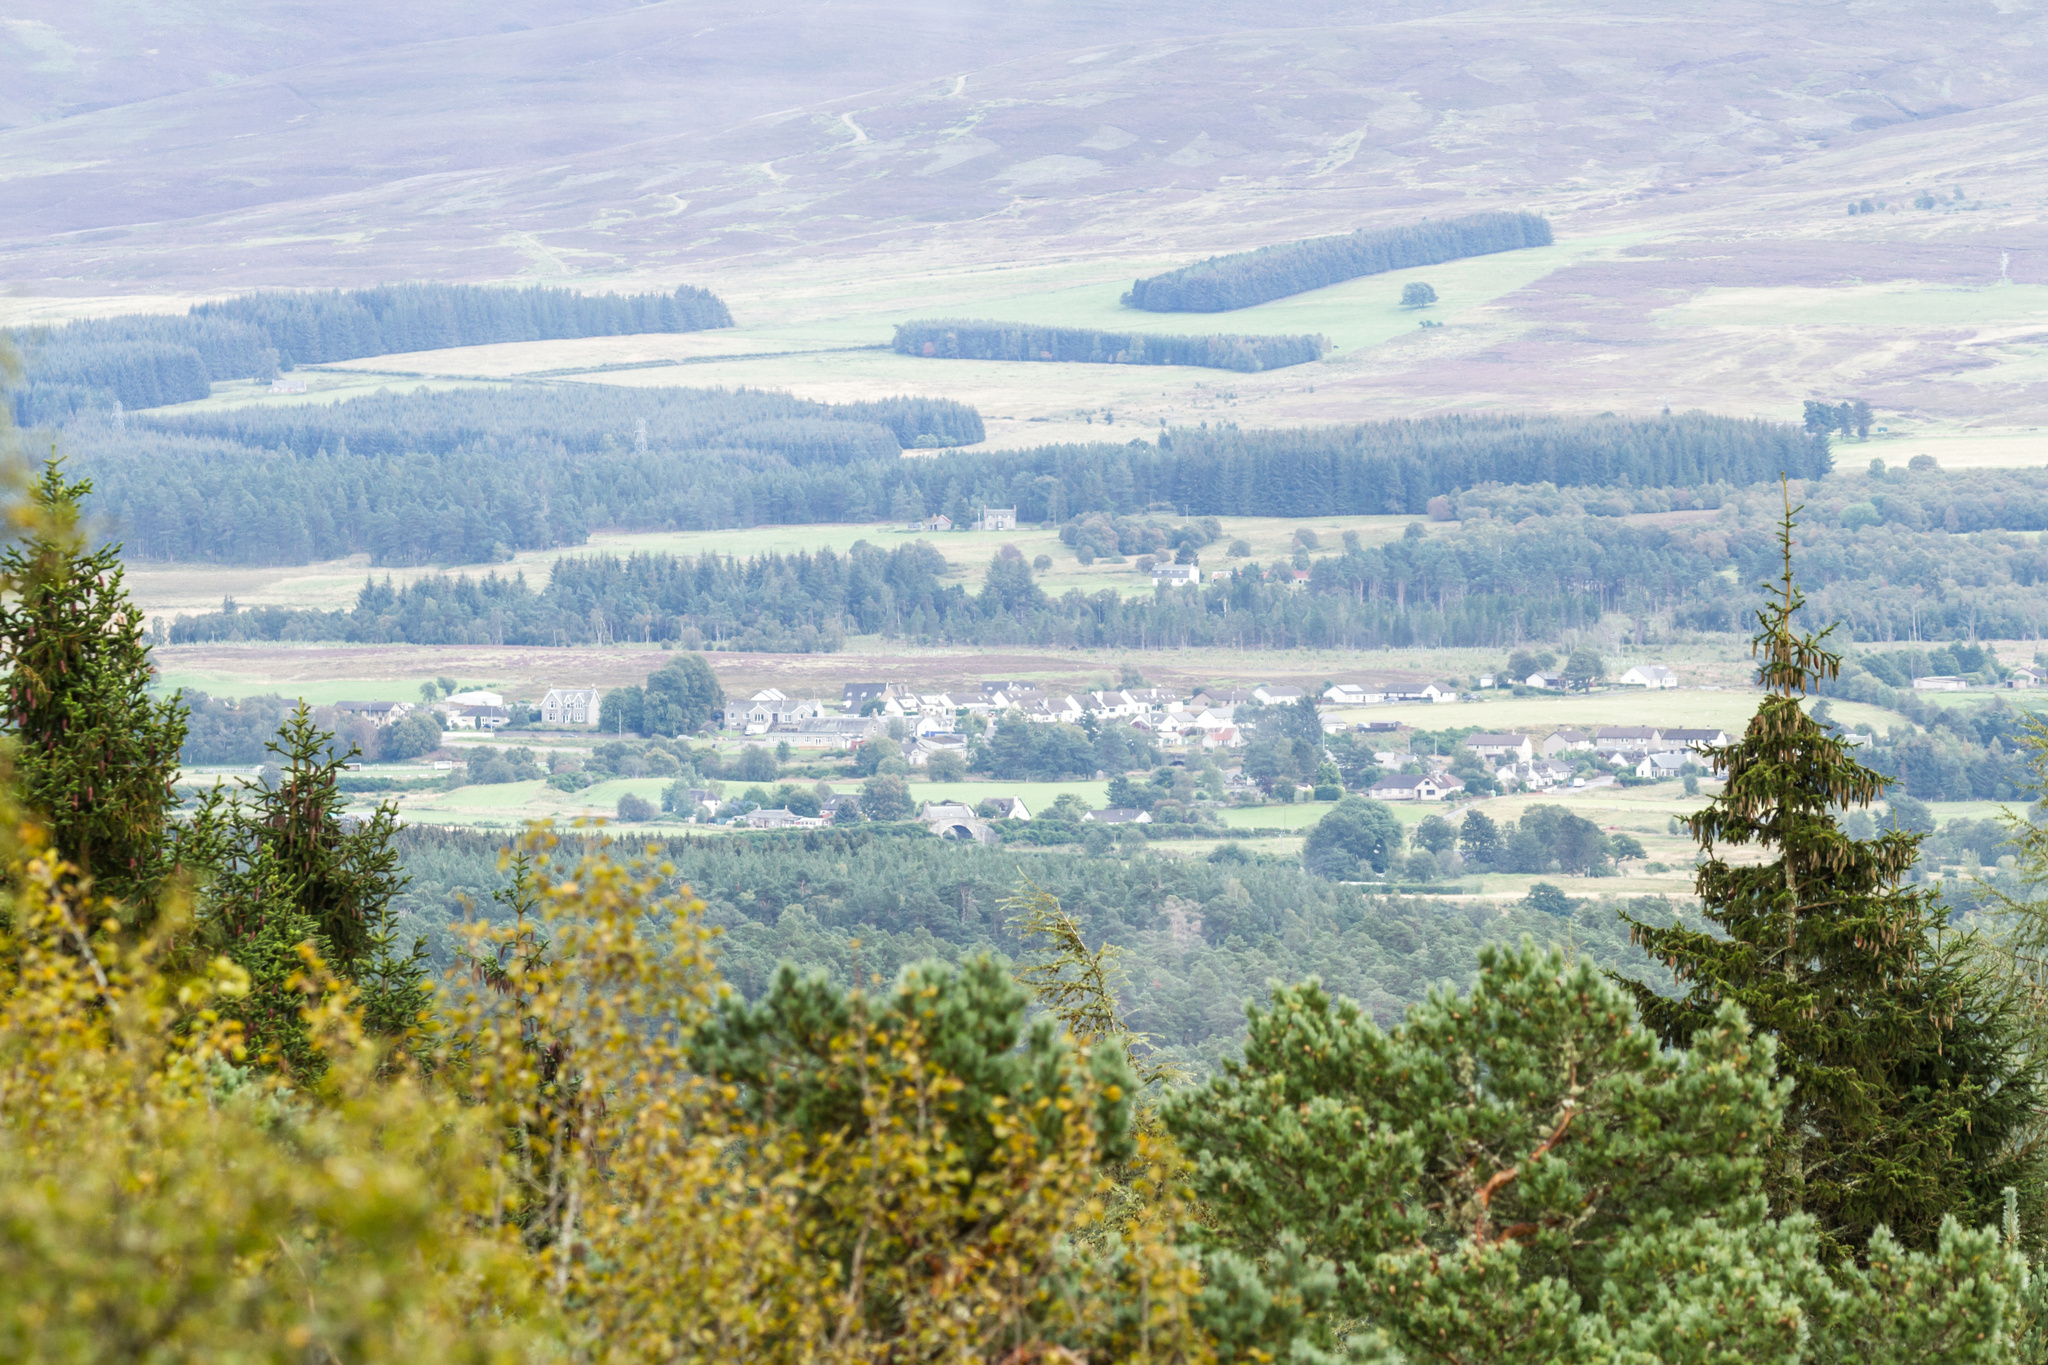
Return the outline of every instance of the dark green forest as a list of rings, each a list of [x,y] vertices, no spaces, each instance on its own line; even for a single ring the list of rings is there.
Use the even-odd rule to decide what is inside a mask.
[[[1552,245],[1550,222],[1540,216],[1522,213],[1489,212],[1392,229],[1362,229],[1350,234],[1301,240],[1218,257],[1135,282],[1121,300],[1127,306],[1157,312],[1213,312],[1233,310],[1368,275],[1514,249]]]
[[[1218,554],[1215,522],[1089,513],[1068,522],[1075,558],[1190,551],[1233,577],[1126,597],[1117,591],[1045,593],[1021,555],[999,552],[967,583],[932,541],[758,557],[641,555],[567,557],[539,591],[519,577],[439,575],[400,587],[371,578],[350,611],[318,612],[266,607],[183,617],[172,626],[173,641],[324,640],[434,644],[572,644],[629,639],[746,650],[813,652],[841,649],[849,635],[881,635],[929,643],[1101,647],[1375,648],[1444,645],[1505,647],[1595,625],[1605,613],[1625,613],[1646,640],[1677,631],[1747,630],[1752,585],[1770,568],[1773,495],[1710,483],[1690,490],[1482,486],[1459,496],[1433,534],[1418,520],[1401,539],[1259,565]],[[2048,471],[1960,476],[1925,470],[1896,478],[1858,473],[1809,484],[1813,521],[1801,531],[1814,610],[1841,622],[1844,638],[1874,643],[2040,637],[2048,626],[2048,549],[2012,530],[1948,531],[1939,525],[1964,502],[1971,516],[2036,528],[2048,521]],[[1871,527],[1842,512],[1880,496],[1897,521]],[[1854,664],[1833,687],[1859,686]]]
[[[13,337],[25,360],[24,381],[12,395],[17,424],[27,426],[66,421],[83,412],[149,408],[207,397],[210,382],[271,376],[299,365],[467,345],[721,328],[733,325],[725,304],[707,291],[683,285],[672,294],[590,295],[538,286],[518,289],[442,284],[410,284],[355,291],[265,291],[194,307],[184,316],[134,315],[83,321]]]
[[[924,358],[1190,366],[1255,373],[1319,360],[1329,345],[1320,335],[1262,336],[1253,335],[1167,336],[977,320],[929,320],[898,325],[893,342],[896,353]]]
[[[906,963],[934,957],[956,962],[986,948],[1016,957],[1022,950],[1001,903],[1027,879],[1058,896],[1096,944],[1107,939],[1131,951],[1128,1002],[1134,1027],[1153,1034],[1166,1054],[1206,1068],[1234,1048],[1243,1031],[1243,1002],[1264,995],[1268,982],[1315,976],[1389,1022],[1436,984],[1466,981],[1481,943],[1526,932],[1547,943],[1567,941],[1601,964],[1648,970],[1621,930],[1611,901],[1576,901],[1564,916],[1443,900],[1377,896],[1311,876],[1295,860],[1189,861],[1139,854],[1120,859],[1065,852],[968,847],[927,837],[905,838],[831,830],[792,835],[675,839],[658,844],[659,855],[709,906],[709,920],[725,930],[719,948],[723,971],[749,997],[766,988],[778,961],[820,968],[842,983],[874,971],[889,979]],[[396,836],[413,883],[399,899],[402,935],[425,934],[438,958],[452,953],[448,927],[463,917],[465,903],[495,914],[490,896],[507,881],[497,861],[503,838],[414,825]],[[1631,901],[1633,913],[1669,915],[1663,901]]]
[[[1016,506],[1021,520],[1066,522],[1091,511],[1126,516],[1168,506],[1193,516],[1424,515],[1431,499],[1486,483],[1690,487],[1819,475],[1829,467],[1827,438],[1784,424],[1692,414],[1642,418],[1463,416],[1299,429],[1177,428],[1148,441],[955,454],[942,461],[899,459],[896,447],[982,439],[982,423],[971,407],[913,398],[828,406],[765,393],[569,386],[383,395],[329,405],[278,405],[215,414],[82,422],[65,432],[64,448],[96,485],[92,506],[137,559],[294,564],[367,552],[375,564],[488,563],[512,550],[580,543],[590,529],[650,530],[915,519],[943,511],[960,524],[980,505]]]
[[[376,396],[333,405],[282,406],[187,417],[130,417],[122,427],[101,421],[73,425],[63,443],[96,484],[91,510],[112,523],[132,556],[146,559],[240,563],[301,563],[367,552],[375,564],[489,563],[516,550],[580,544],[593,526],[661,527],[753,524],[753,490],[804,481],[810,466],[895,468],[901,447],[982,440],[982,421],[972,408],[949,400],[910,398],[829,405],[767,392],[567,386]]]

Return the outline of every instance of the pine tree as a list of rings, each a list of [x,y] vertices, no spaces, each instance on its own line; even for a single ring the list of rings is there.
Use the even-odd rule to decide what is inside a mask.
[[[391,903],[406,881],[391,841],[397,827],[395,809],[385,805],[360,823],[347,818],[337,776],[355,752],[335,753],[332,736],[318,728],[302,703],[267,747],[276,756],[279,775],[272,785],[233,792],[216,785],[194,814],[186,844],[189,861],[211,875],[199,916],[201,947],[230,957],[251,974],[251,991],[235,1007],[253,1044],[273,1054],[288,1072],[317,1064],[300,1015],[301,999],[290,983],[301,969],[300,944],[311,944],[333,972],[356,985],[368,1028],[385,1036],[416,1039],[429,998],[424,940],[401,952]]]
[[[143,616],[126,594],[117,544],[88,551],[80,530],[80,504],[93,487],[88,480],[67,481],[54,454],[30,491],[32,532],[0,555],[0,577],[12,585],[15,596],[0,606],[0,645],[7,657],[5,724],[17,742],[18,781],[27,805],[46,820],[56,850],[92,878],[96,889],[116,902],[124,923],[142,929],[154,921],[159,895],[176,859],[172,832],[173,784],[186,731],[186,712],[178,694],[159,702],[148,695],[152,674]]]
[[[1828,630],[1801,634],[1794,619],[1804,603],[1791,566],[1795,510],[1787,493],[1779,535],[1784,571],[1761,609],[1753,648],[1767,694],[1741,739],[1708,755],[1726,780],[1723,792],[1685,822],[1705,853],[1696,885],[1711,930],[1653,925],[1625,915],[1637,943],[1673,969],[1687,994],[1671,1000],[1641,982],[1627,982],[1647,1023],[1671,1044],[1683,1046],[1728,1002],[1739,1004],[1757,1029],[1777,1035],[1779,1068],[1794,1084],[1767,1186],[1777,1211],[1802,1209],[1815,1216],[1832,1254],[1860,1252],[1881,1224],[1911,1246],[1932,1247],[1945,1213],[1973,1226],[1995,1219],[2003,1185],[2020,1187],[2027,1207],[2038,1207],[2043,1182],[2039,1155],[2026,1140],[2041,1101],[2040,1063],[2026,1058],[1988,974],[1973,966],[1969,936],[1943,934],[1944,914],[1933,895],[1906,883],[1922,836],[1894,829],[1868,841],[1847,837],[1835,814],[1879,799],[1889,780],[1857,762],[1846,740],[1811,718],[1800,702],[1839,671],[1840,657],[1826,648]],[[1759,846],[1773,857],[1731,863],[1719,850]]]

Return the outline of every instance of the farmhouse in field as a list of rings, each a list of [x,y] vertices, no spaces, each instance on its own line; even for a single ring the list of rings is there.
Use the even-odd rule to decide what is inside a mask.
[[[599,718],[600,690],[593,686],[581,688],[550,688],[543,699],[540,709],[542,722],[546,724],[577,725],[595,725]]]
[[[984,531],[993,531],[1014,530],[1017,525],[1016,507],[1000,508],[989,507],[981,510],[974,524],[974,529]]]
[[[1617,681],[1624,686],[1637,686],[1652,690],[1677,688],[1679,679],[1673,670],[1662,664],[1636,665],[1626,671]]]
[[[1384,776],[1374,782],[1367,794],[1373,798],[1385,801],[1406,801],[1410,800],[1439,801],[1452,792],[1463,789],[1463,781],[1445,774],[1419,775],[1394,775]]]

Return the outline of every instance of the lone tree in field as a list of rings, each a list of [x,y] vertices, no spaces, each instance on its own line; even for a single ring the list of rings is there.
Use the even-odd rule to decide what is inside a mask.
[[[0,555],[0,579],[13,587],[13,598],[0,606],[0,648],[6,655],[4,723],[17,742],[18,779],[25,803],[47,823],[55,850],[91,877],[97,890],[118,902],[124,923],[144,928],[154,919],[159,892],[174,863],[171,831],[172,787],[186,730],[186,711],[177,695],[159,702],[148,695],[152,674],[143,616],[126,595],[118,545],[88,550],[79,526],[81,501],[92,490],[89,480],[68,481],[54,456],[30,491],[31,531]]]
[[[1403,308],[1420,308],[1432,305],[1438,301],[1438,296],[1431,285],[1420,282],[1411,282],[1404,286],[1400,301]]]
[[[1832,1254],[1860,1253],[1880,1223],[1911,1246],[1933,1246],[1944,1214],[1972,1227],[1995,1219],[2003,1185],[2019,1188],[2021,1208],[2040,1208],[2042,1161],[2025,1136],[2037,1122],[2042,1086],[2039,1062],[2027,1058],[1985,975],[1971,965],[1967,936],[1942,934],[1945,913],[1931,894],[1906,884],[1922,835],[1893,828],[1868,841],[1847,837],[1836,813],[1878,800],[1890,780],[1858,763],[1850,747],[1804,711],[1801,699],[1838,673],[1840,657],[1824,648],[1829,632],[1797,633],[1794,619],[1804,603],[1791,567],[1794,517],[1788,494],[1780,530],[1783,576],[1768,592],[1753,647],[1767,694],[1740,740],[1708,753],[1726,780],[1721,794],[1685,822],[1706,855],[1696,878],[1705,916],[1716,931],[1628,919],[1634,940],[1673,969],[1687,993],[1671,1000],[1639,982],[1627,982],[1647,1023],[1669,1043],[1682,1047],[1713,1023],[1723,1002],[1738,1003],[1756,1028],[1776,1035],[1779,1071],[1794,1083],[1783,1129],[1774,1141],[1767,1187],[1776,1211],[1812,1213]],[[1730,862],[1719,853],[1727,845],[1762,848],[1767,860]]]

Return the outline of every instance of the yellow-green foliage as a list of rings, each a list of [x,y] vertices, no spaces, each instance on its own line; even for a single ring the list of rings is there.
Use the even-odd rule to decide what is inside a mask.
[[[475,929],[472,975],[444,998],[436,1066],[416,1071],[367,1038],[350,994],[308,950],[301,978],[310,1033],[326,1060],[317,1089],[294,1089],[247,1062],[230,1004],[249,984],[226,960],[178,972],[181,915],[168,915],[158,937],[134,943],[25,826],[13,863],[15,895],[0,1010],[0,1359],[36,1361],[468,1361],[529,1359],[755,1361],[1206,1360],[1210,1353],[1192,1318],[1199,1276],[1166,1235],[1187,1213],[1164,1151],[1144,1138],[1134,1168],[1145,1199],[1112,1198],[1095,1115],[1109,1102],[1079,1051],[1062,1042],[1045,1054],[1057,1073],[1034,1105],[987,1104],[993,1147],[970,1162],[951,1121],[967,1082],[939,1062],[945,1020],[912,1010],[882,1028],[883,1004],[858,993],[818,1064],[855,1084],[858,1121],[820,1128],[748,1107],[739,1087],[693,1071],[688,1050],[724,992],[696,902],[666,894],[662,869],[599,858],[529,877],[510,925]]]
[[[723,993],[698,901],[665,895],[664,869],[597,859],[533,880],[535,917],[476,932],[473,959],[492,965],[453,1013],[473,1098],[505,1131],[504,1210],[537,1249],[535,1269],[578,1354],[596,1359],[975,1360],[1017,1352],[1032,1360],[1055,1346],[1122,1360],[1186,1360],[1205,1354],[1189,1316],[1197,1278],[1163,1235],[1181,1209],[1154,1151],[1144,1177],[1159,1191],[1152,1210],[1121,1228],[1103,1229],[1107,1182],[1100,1164],[1090,1072],[1066,1049],[1056,1094],[1014,1111],[993,1100],[993,1147],[973,1169],[951,1123],[968,1082],[936,1061],[943,1023],[913,1008],[881,1026],[881,1007],[856,993],[840,1027],[805,1061],[853,1086],[859,1119],[836,1126],[762,1112],[734,1085],[693,1069],[689,1051]]]
[[[473,1158],[494,1140],[480,1119],[406,1076],[382,1080],[346,994],[311,961],[305,974],[310,1027],[331,1063],[319,1092],[294,1092],[242,1069],[238,1030],[216,1008],[247,988],[240,970],[220,961],[182,979],[163,970],[167,939],[125,945],[96,921],[107,908],[87,899],[33,832],[13,864],[14,924],[0,978],[0,1280],[8,1286],[0,1318],[0,1357],[12,1361],[493,1361],[528,1357],[540,1308],[514,1237],[491,1221],[492,1170]]]

